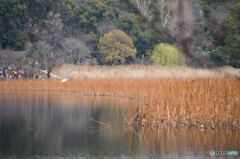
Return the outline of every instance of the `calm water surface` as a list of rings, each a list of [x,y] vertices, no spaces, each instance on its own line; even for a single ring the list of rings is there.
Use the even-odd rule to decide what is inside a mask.
[[[190,129],[145,128],[133,128],[124,126],[124,119],[129,118],[129,114],[136,114],[136,103],[123,99],[117,99],[102,97],[87,97],[78,93],[62,92],[40,92],[0,91],[0,158],[34,158],[38,159],[47,158],[140,158],[214,158],[209,155],[210,150],[223,151],[240,151],[240,141],[239,132],[228,130],[203,131]],[[227,157],[230,158],[239,158],[240,155]],[[219,156],[215,158],[225,158],[228,156]]]

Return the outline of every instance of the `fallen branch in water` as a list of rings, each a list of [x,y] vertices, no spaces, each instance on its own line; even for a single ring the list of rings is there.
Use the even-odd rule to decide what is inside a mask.
[[[92,118],[89,119],[100,124],[106,125],[108,127],[113,127],[109,124],[107,124],[96,120]]]

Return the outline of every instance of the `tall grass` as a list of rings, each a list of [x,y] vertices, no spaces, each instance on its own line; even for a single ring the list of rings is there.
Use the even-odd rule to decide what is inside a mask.
[[[87,79],[71,80],[65,83],[62,83],[58,80],[26,80],[4,81],[0,81],[0,89],[17,90],[68,91],[78,91],[84,93],[85,95],[100,96],[110,96],[138,100],[138,109],[136,112],[132,112],[130,116],[128,116],[128,124],[132,125],[147,126],[192,127],[210,128],[213,129],[216,127],[230,127],[236,129],[240,129],[240,80],[236,78],[182,78],[178,79],[174,78],[169,79],[143,78],[138,79],[134,78],[124,79],[109,78],[107,79]]]
[[[210,69],[199,69],[187,67],[174,67],[152,66],[143,66],[139,65],[125,66],[114,66],[110,67],[104,66],[81,66],[73,65],[69,64],[71,65],[65,65],[53,69],[53,73],[59,75],[64,76],[67,70],[71,68],[72,70],[68,77],[72,79],[76,79],[83,78],[81,79],[94,78],[196,78],[219,77],[240,77],[240,69],[235,69],[230,67],[226,67]]]

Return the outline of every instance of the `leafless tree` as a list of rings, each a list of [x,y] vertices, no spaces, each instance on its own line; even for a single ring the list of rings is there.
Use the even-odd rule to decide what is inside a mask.
[[[47,69],[47,77],[50,78],[50,74],[53,67],[61,64],[60,57],[61,57],[61,53],[59,52],[53,52],[53,46],[52,46],[45,41],[39,41],[35,44],[36,54],[37,52],[36,57],[37,61],[44,67]]]
[[[5,55],[7,53],[2,50],[0,50],[0,66],[2,67],[3,71],[3,77],[7,76],[6,75],[6,70],[8,69],[7,65],[8,67],[11,63],[10,59]]]
[[[171,8],[170,9],[171,4],[169,3],[172,3],[171,0],[158,0],[157,3],[157,12],[160,19],[160,21],[163,27],[165,28],[169,22],[170,18],[171,18],[170,14]]]
[[[15,76],[16,80],[19,76],[19,72],[22,67],[24,60],[23,61],[23,56],[25,53],[24,51],[20,51],[6,50],[1,50],[0,53],[0,65],[3,66],[4,66],[4,71],[5,73],[5,69],[9,71],[14,78]],[[16,72],[16,74],[13,73],[13,70],[17,71]],[[11,67],[11,69],[8,68]]]
[[[232,6],[240,2],[238,1],[240,0],[230,0],[232,1],[227,1],[224,3],[223,3],[219,6],[217,8],[210,16],[211,17],[213,17],[217,19],[218,23],[222,24],[225,20],[225,19],[227,16],[231,7]]]
[[[153,2],[153,0],[131,0],[131,1],[133,4],[138,10],[142,17],[148,20],[149,21],[151,21],[153,17],[152,14],[154,10],[151,7],[151,6]]]
[[[8,59],[8,52],[10,52],[10,50],[1,50],[0,53],[0,66],[8,66],[11,62],[9,57]]]
[[[184,39],[192,35],[192,33],[198,23],[199,18],[197,14],[195,13],[193,3],[190,1],[192,0],[176,0],[172,2],[169,7],[171,8],[172,12],[172,14],[167,26],[167,28],[171,36],[173,37],[179,42]]]
[[[198,2],[191,0],[175,0],[170,3],[171,13],[171,17],[166,27],[169,32],[169,33],[175,40],[177,42],[181,44],[187,57],[191,59],[189,64],[192,66],[203,66],[207,63],[209,59],[208,56],[206,56],[196,53],[198,52],[201,41],[204,40],[208,41],[208,43],[211,43],[211,38],[205,35],[208,33],[204,33],[204,25],[206,25],[203,21],[203,14],[200,6]],[[203,35],[205,36],[200,36]]]
[[[35,51],[36,53],[35,58],[41,65],[47,69],[47,75],[49,79],[50,75],[50,74],[53,67],[61,64],[61,52],[59,49],[59,45],[61,42],[62,38],[62,34],[63,24],[59,14],[57,14],[49,13],[48,17],[47,18],[44,22],[45,27],[41,30],[38,30],[37,33],[38,33],[40,38],[39,39],[34,45]]]
[[[80,63],[85,61],[89,56],[90,58],[90,51],[83,42],[77,39],[71,38],[66,38],[62,43],[61,41],[61,45],[63,49],[62,51],[64,52],[64,56],[70,56],[71,62],[72,63],[76,64],[80,64]]]
[[[172,10],[170,3],[175,1],[173,0],[131,0],[132,3],[139,12],[143,18],[147,19],[147,21],[151,21],[154,17],[155,18],[159,19],[164,28],[166,26],[171,17],[170,14],[171,8]]]

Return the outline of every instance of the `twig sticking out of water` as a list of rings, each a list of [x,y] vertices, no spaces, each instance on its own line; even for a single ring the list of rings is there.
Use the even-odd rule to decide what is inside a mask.
[[[102,132],[101,131],[111,128],[109,127],[105,127],[101,128],[91,133],[94,134],[98,132]]]
[[[133,118],[136,118],[139,113],[138,111],[129,121],[128,125],[131,125],[133,120],[135,119]]]
[[[92,118],[89,119],[100,124],[107,125],[105,126],[111,127],[111,125],[109,124],[104,123],[96,120]]]
[[[101,131],[109,128],[112,127],[110,124],[107,124],[96,120],[92,118],[89,119],[95,122],[106,126],[106,127],[96,130],[95,133],[98,132],[100,132]]]

